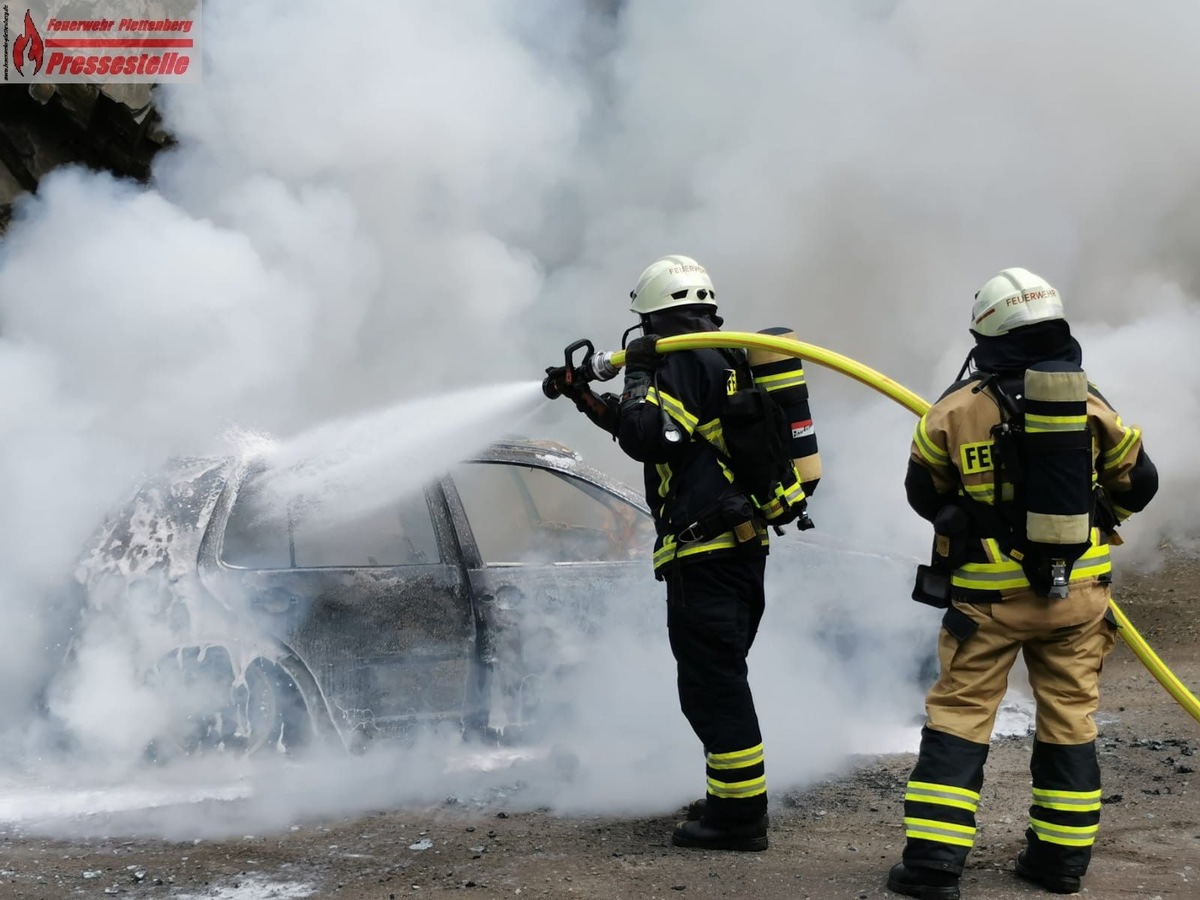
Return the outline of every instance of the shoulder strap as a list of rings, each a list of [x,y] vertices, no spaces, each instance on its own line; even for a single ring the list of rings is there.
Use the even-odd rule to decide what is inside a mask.
[[[988,392],[996,402],[1001,413],[1002,424],[1007,424],[1019,426],[1022,422],[1022,413],[1015,400],[1002,386],[1002,377],[997,373],[985,373],[975,372],[971,379],[980,382],[971,389],[973,393]]]

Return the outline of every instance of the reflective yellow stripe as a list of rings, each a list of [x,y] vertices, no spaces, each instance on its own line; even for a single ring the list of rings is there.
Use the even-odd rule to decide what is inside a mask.
[[[1000,561],[985,563],[965,563],[952,574],[952,584],[966,589],[981,590],[1000,590],[1029,587],[1020,564],[999,553]],[[1111,571],[1111,559],[1108,544],[1098,544],[1098,530],[1092,529],[1093,545],[1082,555],[1072,568],[1070,581],[1075,582],[1093,578]]]
[[[989,505],[994,505],[994,485],[989,482],[983,484],[963,485],[962,488],[971,499]],[[1012,501],[1014,494],[1013,484],[1008,482],[1001,482],[1002,497],[1003,501]]]
[[[655,569],[677,558],[685,558],[696,554],[736,547],[738,543],[732,531],[727,531],[708,541],[683,544],[678,544],[674,536],[666,536],[659,550],[655,552],[653,561]]]
[[[704,440],[711,444],[723,455],[728,456],[728,450],[724,439],[722,423],[718,417],[698,426],[697,431]]]
[[[759,505],[759,509],[767,519],[769,521],[779,517],[782,514],[784,507],[783,503],[778,499],[774,499],[764,505]]]
[[[732,531],[727,531],[708,541],[676,545],[682,548],[678,550],[677,556],[684,557],[709,550],[729,548],[737,545],[736,539]]]
[[[706,763],[708,767],[715,769],[728,769],[741,768],[761,763],[764,759],[764,748],[762,743],[748,749],[724,753],[712,753],[706,754]]]
[[[996,562],[1008,559],[1000,550],[998,542],[995,539],[987,538],[983,540],[986,559],[990,562]]]
[[[801,484],[798,473],[793,465],[793,474],[796,479],[792,485],[782,489],[782,495],[789,504],[794,505],[806,499],[806,495]]]
[[[766,780],[764,775],[759,777],[745,781],[728,783],[719,781],[710,777],[707,781],[707,791],[716,797],[733,799],[746,798],[766,794]]]
[[[949,465],[950,461],[949,455],[935,444],[929,436],[926,430],[926,417],[922,416],[917,425],[914,434],[914,441],[921,456],[933,465],[943,467]]]
[[[665,498],[670,494],[670,484],[672,476],[672,471],[669,464],[662,463],[656,465],[656,472],[660,480],[657,493],[660,497]]]
[[[1087,426],[1087,415],[1059,416],[1049,416],[1025,412],[1024,416],[1026,433],[1066,432],[1086,430]]]
[[[1048,809],[1071,812],[1087,812],[1101,809],[1101,790],[1083,792],[1071,791],[1059,791],[1035,788],[1032,791],[1035,804]]]
[[[709,541],[695,543],[679,544],[673,535],[666,536],[661,547],[653,554],[653,565],[655,570],[674,560],[712,551],[737,547],[739,543],[731,530]],[[754,527],[762,547],[769,547],[769,536],[765,529],[756,523]]]
[[[934,841],[969,848],[973,846],[973,839],[976,832],[976,828],[941,821],[909,817],[905,817],[904,821],[906,837]]]
[[[953,786],[932,783],[908,781],[904,799],[909,800],[953,807],[963,809],[974,813],[977,809],[980,795],[976,792]]]
[[[1113,448],[1104,454],[1103,461],[1105,468],[1115,467],[1121,463],[1132,448],[1133,444],[1140,436],[1140,430],[1136,428],[1126,428],[1122,440]]]
[[[658,405],[691,436],[698,424],[698,418],[689,412],[681,401],[669,394],[651,387],[647,394],[647,401],[653,404]]]
[[[953,586],[971,590],[989,591],[1028,588],[1029,583],[1023,572],[1017,564],[966,564],[973,569],[961,568],[953,572],[951,580]],[[996,571],[978,571],[993,567]]]
[[[979,502],[990,504],[994,502],[994,486],[991,482],[980,484],[964,484],[962,487],[967,496]]]
[[[755,384],[763,387],[769,392],[806,384],[805,374],[801,369],[776,374],[756,377],[754,379]]]
[[[1083,826],[1065,826],[1046,822],[1031,817],[1029,820],[1031,829],[1041,840],[1058,845],[1080,847],[1091,846],[1094,842],[1098,829],[1098,824]]]
[[[1091,560],[1086,553],[1073,567],[1070,578],[1071,582],[1089,579],[1111,572],[1111,559],[1106,545],[1100,557]],[[1082,563],[1087,560],[1086,564]]]
[[[764,502],[755,497],[752,498],[760,510],[768,520],[772,520],[781,515],[787,507],[797,505],[807,498],[800,481],[798,473],[794,473],[797,480],[787,487],[776,483],[774,487],[774,496]]]

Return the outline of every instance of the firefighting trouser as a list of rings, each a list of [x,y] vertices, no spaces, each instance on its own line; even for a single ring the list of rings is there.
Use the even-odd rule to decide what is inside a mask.
[[[990,604],[953,603],[946,613],[939,640],[940,676],[926,698],[927,719],[918,759],[905,792],[905,863],[914,868],[929,868],[960,873],[974,841],[980,787],[994,721],[1018,650],[1022,650],[1036,704],[1036,732],[1031,760],[1032,798],[1026,835],[1030,864],[1069,876],[1085,874],[1098,828],[1101,794],[1093,715],[1099,700],[1098,682],[1103,660],[1115,643],[1115,627],[1107,617],[1108,586],[1096,583],[1073,587],[1069,597],[1053,601],[1028,591]]]
[[[677,666],[680,707],[705,750],[707,781],[705,823],[715,827],[755,820],[766,813],[767,801],[762,739],[748,679],[747,657],[764,611],[764,556],[703,558],[673,565],[666,574],[668,635]]]

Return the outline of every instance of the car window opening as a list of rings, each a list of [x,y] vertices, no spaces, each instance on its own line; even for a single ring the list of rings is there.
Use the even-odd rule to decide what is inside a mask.
[[[393,503],[365,510],[339,510],[334,502],[302,497],[291,498],[284,509],[267,499],[260,480],[251,477],[243,484],[236,497],[225,532],[221,557],[227,565],[251,569],[381,567],[436,564],[442,559],[427,499],[422,491]]]
[[[652,546],[654,538],[652,520],[637,507],[583,480],[558,471],[510,464],[470,463],[455,469],[454,480],[474,537],[485,565],[612,562],[644,558]]]

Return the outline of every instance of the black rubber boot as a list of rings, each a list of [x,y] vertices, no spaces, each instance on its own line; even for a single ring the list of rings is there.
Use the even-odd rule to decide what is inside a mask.
[[[706,798],[701,798],[688,804],[686,808],[686,819],[689,821],[698,821],[703,819],[707,806]],[[765,826],[769,828],[769,816],[764,814],[764,820]]]
[[[677,825],[672,836],[672,842],[676,847],[740,851],[762,851],[768,849],[767,825],[765,816],[754,822],[731,825],[727,827],[716,827],[701,820],[688,820]]]
[[[1081,886],[1080,876],[1063,874],[1039,867],[1028,858],[1028,851],[1024,850],[1019,853],[1016,861],[1015,872],[1018,877],[1037,885],[1052,893],[1061,894],[1070,894],[1077,893]]]
[[[910,868],[903,863],[898,863],[891,868],[887,881],[888,890],[921,900],[960,900],[959,876],[951,872],[941,870],[922,868]]]

